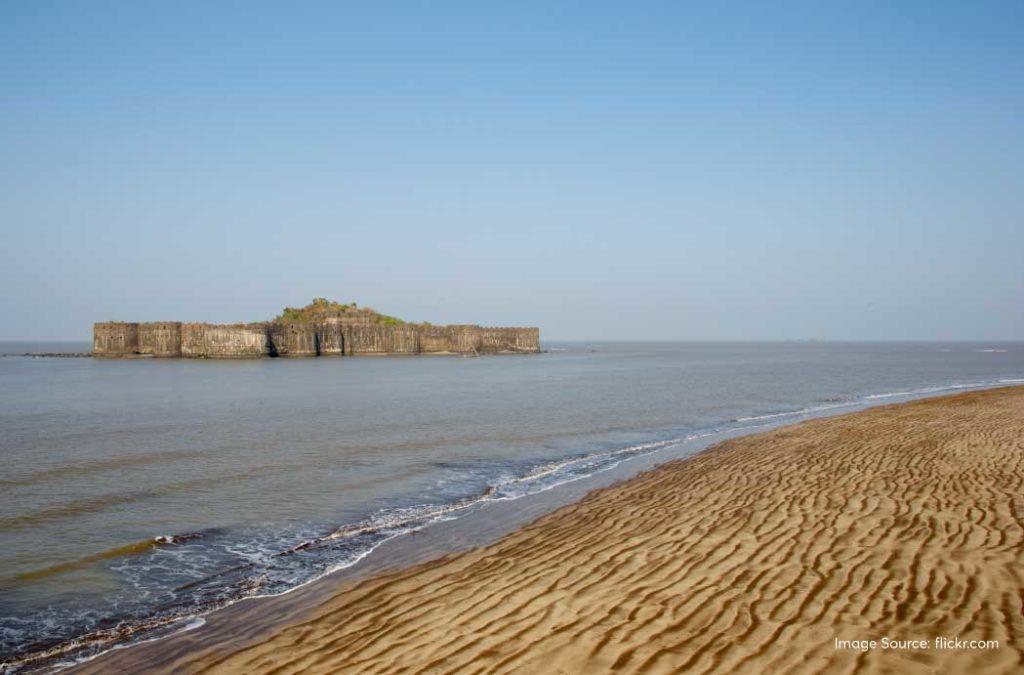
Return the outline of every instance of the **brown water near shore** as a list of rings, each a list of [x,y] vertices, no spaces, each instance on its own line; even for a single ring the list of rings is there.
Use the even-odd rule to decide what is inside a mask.
[[[1021,672],[1024,660],[1024,389],[1012,388],[977,392],[874,409],[727,441],[692,459],[667,464],[559,510],[489,546],[367,580],[348,582],[302,621],[280,629],[248,648],[181,654],[168,668],[193,672],[692,672]],[[883,639],[929,640],[926,649],[837,649],[835,641]],[[935,637],[990,641],[979,648],[938,648]],[[104,669],[103,657],[82,670]]]

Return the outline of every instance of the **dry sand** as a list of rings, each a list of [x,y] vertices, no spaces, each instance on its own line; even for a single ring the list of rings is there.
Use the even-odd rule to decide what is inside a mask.
[[[1024,388],[962,394],[814,421],[725,442],[694,458],[667,464],[556,512],[490,546],[345,587],[309,621],[286,628],[264,642],[231,654],[206,654],[188,668],[232,673],[349,672],[462,672],[593,673],[608,672],[1024,672]],[[837,650],[833,640],[932,639],[937,636],[999,641],[996,649]]]

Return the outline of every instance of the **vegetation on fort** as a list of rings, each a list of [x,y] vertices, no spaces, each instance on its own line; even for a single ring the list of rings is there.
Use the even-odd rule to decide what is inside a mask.
[[[288,323],[303,323],[320,321],[332,317],[346,317],[362,316],[370,318],[372,322],[384,325],[398,325],[406,323],[401,319],[377,312],[371,308],[365,307],[361,308],[354,302],[346,304],[324,298],[314,298],[312,302],[301,308],[285,307],[281,314],[276,317],[274,321]]]

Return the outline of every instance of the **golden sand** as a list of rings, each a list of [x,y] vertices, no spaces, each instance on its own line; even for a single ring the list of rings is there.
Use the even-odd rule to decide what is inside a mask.
[[[1024,388],[962,394],[809,422],[723,443],[692,459],[670,463],[562,509],[488,547],[344,587],[308,621],[282,630],[266,641],[232,654],[206,654],[187,668],[225,673],[362,672],[505,672],[528,673],[673,672],[756,673],[809,672],[1023,672],[1024,661]],[[929,648],[836,649],[835,640],[928,640]],[[998,648],[935,647],[938,637],[998,641]]]

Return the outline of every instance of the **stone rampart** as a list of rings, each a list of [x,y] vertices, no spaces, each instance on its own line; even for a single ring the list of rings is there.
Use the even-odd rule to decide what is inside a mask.
[[[97,356],[122,357],[137,355],[163,357],[214,358],[307,357],[325,355],[368,355],[454,353],[468,354],[491,353],[530,353],[539,351],[539,329],[532,327],[484,327],[473,325],[434,326],[427,324],[393,324],[331,321],[319,323],[278,322],[226,325],[202,323],[158,322],[145,323],[107,322],[95,323],[93,353]]]
[[[358,355],[415,354],[420,352],[418,332],[414,326],[399,324],[400,325],[347,325],[342,327],[342,332],[346,355]]]
[[[505,353],[509,352],[524,353],[539,352],[539,329],[528,327],[480,327],[480,353]]]
[[[434,326],[424,325],[419,327],[420,353],[529,353],[539,351],[539,329],[530,327],[482,327],[474,325]]]
[[[94,324],[94,332],[93,355],[98,356],[106,356],[117,357],[134,355],[139,353],[139,324],[128,322],[102,322]]]
[[[151,322],[138,324],[138,353],[158,357],[166,357],[170,358],[182,356],[182,322]]]
[[[260,358],[270,355],[270,345],[266,326],[262,324],[248,324],[226,325],[199,323],[184,323],[181,328],[181,353],[183,357],[192,358],[230,359],[235,358]]]
[[[418,325],[419,348],[421,353],[444,353],[451,352],[451,345],[449,336],[445,326],[440,326]]]
[[[281,357],[306,357],[319,355],[319,343],[318,326],[311,324],[287,323],[271,323],[265,327],[269,343],[269,355]]]
[[[326,322],[316,326],[319,356],[339,356],[344,354],[344,343],[342,325],[338,322]]]
[[[479,352],[481,335],[479,326],[471,325],[455,325],[447,327],[451,347],[451,351],[458,353],[465,353],[470,354]]]

